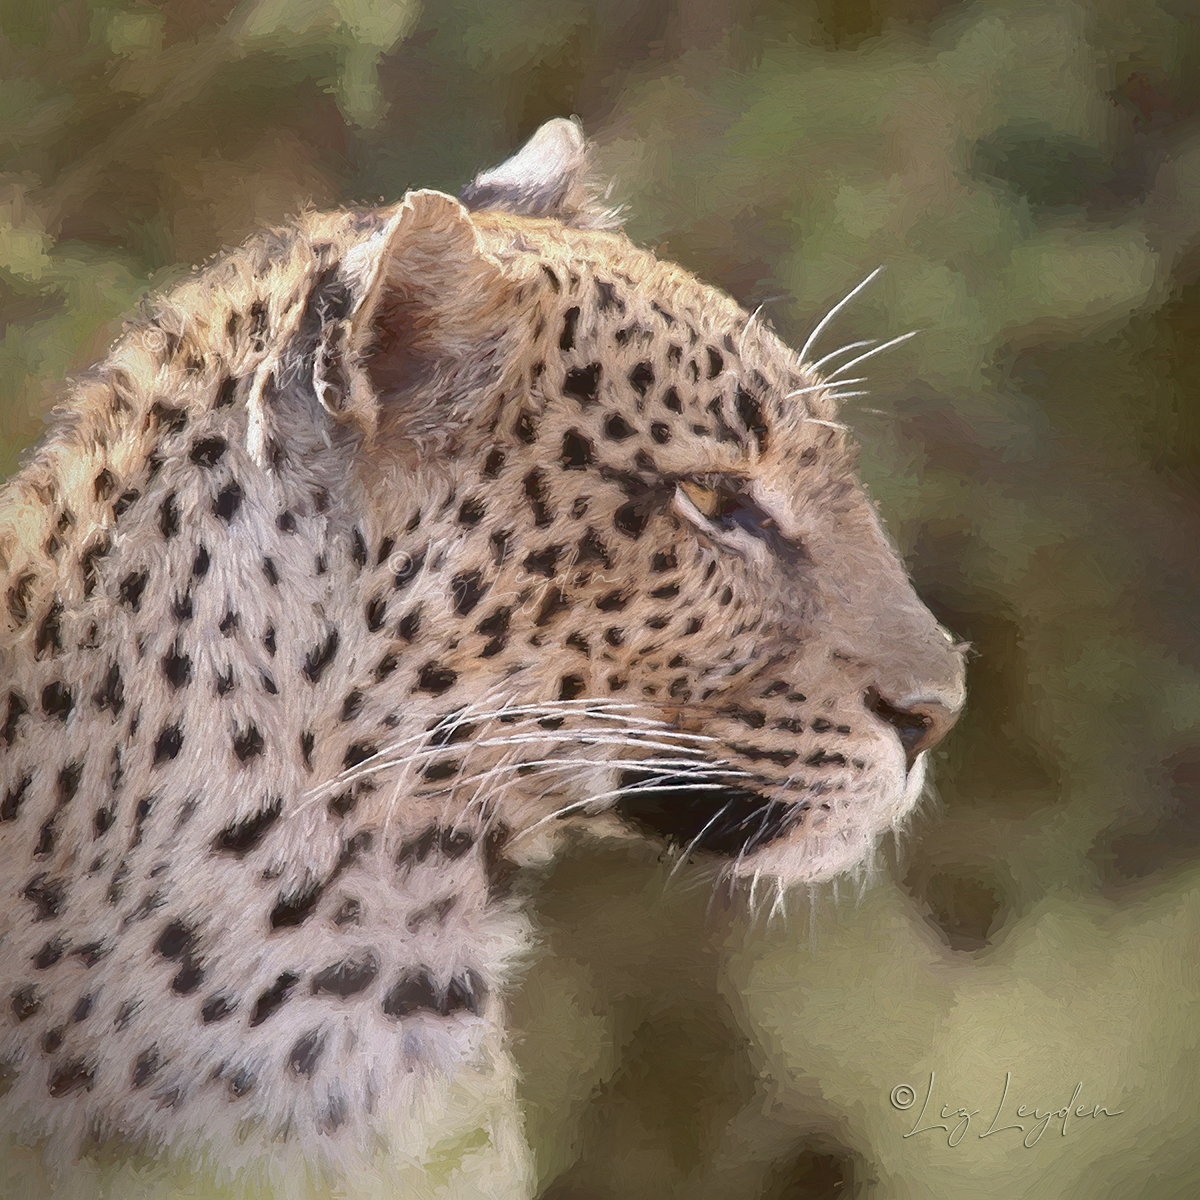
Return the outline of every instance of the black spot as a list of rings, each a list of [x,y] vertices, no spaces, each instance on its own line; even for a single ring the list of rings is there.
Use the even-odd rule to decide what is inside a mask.
[[[458,511],[457,519],[460,524],[470,527],[476,525],[486,514],[487,510],[483,500],[472,498],[464,501]]]
[[[267,627],[262,640],[264,647],[272,657],[276,654],[276,632],[274,626],[269,624]]]
[[[258,1026],[274,1013],[285,1001],[299,979],[299,974],[288,971],[280,974],[270,988],[262,992],[257,999],[249,1023],[250,1027]]]
[[[616,627],[610,627],[605,632],[604,639],[607,644],[615,648],[621,647],[624,643],[625,639],[625,635],[624,630]]]
[[[505,455],[500,449],[492,449],[484,463],[483,474],[490,478],[496,478],[505,462]]]
[[[212,468],[218,463],[226,451],[227,445],[226,440],[217,436],[196,441],[192,446],[189,456],[193,463],[204,468]]]
[[[610,554],[607,547],[598,536],[593,529],[588,528],[578,546],[576,562],[581,564],[586,563],[598,562],[606,569],[610,569],[612,565]]]
[[[325,1044],[325,1040],[319,1029],[313,1029],[297,1040],[290,1051],[288,1063],[289,1068],[296,1076],[312,1076]]]
[[[228,853],[241,857],[258,845],[271,827],[280,817],[282,809],[282,798],[275,798],[265,807],[258,812],[240,821],[227,826],[215,837],[212,846],[214,852]]]
[[[650,515],[643,500],[635,500],[621,507],[614,513],[613,520],[614,527],[620,532],[632,539],[637,539],[644,530]]]
[[[135,612],[139,611],[143,592],[149,580],[149,572],[134,572],[126,576],[119,584],[119,598],[121,602],[127,605]]]
[[[555,563],[563,547],[559,545],[550,545],[539,551],[532,552],[524,559],[523,566],[528,573],[551,578],[554,574]]]
[[[94,479],[94,494],[97,501],[103,501],[110,495],[115,485],[115,480],[111,472],[103,468]]]
[[[56,600],[51,606],[39,627],[36,638],[35,647],[35,657],[40,658],[46,649],[52,648],[52,653],[62,650],[61,635],[61,620],[63,609],[62,603]]]
[[[15,740],[17,727],[20,717],[28,713],[28,705],[24,698],[15,691],[11,691],[9,695],[7,713],[4,725],[0,732],[0,736],[10,748]]]
[[[487,592],[491,585],[483,581],[482,573],[478,571],[471,571],[455,575],[451,582],[451,593],[454,603],[454,609],[457,614],[465,616],[471,612]]]
[[[616,296],[615,290],[612,284],[601,280],[595,280],[598,297],[598,307],[601,312],[606,312],[614,308],[620,313],[624,313],[626,304]]]
[[[652,590],[651,589],[650,596],[656,599],[670,599],[675,597],[679,594],[680,588],[678,583],[671,583]]]
[[[141,1052],[135,1061],[131,1081],[133,1089],[140,1089],[150,1082],[163,1064],[155,1046]]]
[[[394,586],[396,590],[401,590],[409,585],[423,567],[426,555],[423,550],[417,554],[411,556],[405,555],[403,564],[394,576]]]
[[[56,841],[55,816],[53,816],[41,826],[39,841],[34,851],[35,857],[43,857],[51,853],[54,848]]]
[[[719,605],[723,607],[729,605],[732,600],[732,591],[730,587],[726,586],[722,591],[718,599]]]
[[[90,596],[95,589],[97,578],[97,561],[108,553],[111,548],[111,542],[105,534],[81,553],[80,563],[84,586],[83,591],[85,597]]]
[[[264,576],[269,586],[277,586],[279,578],[274,562],[270,557],[264,557],[262,564],[262,568]]]
[[[236,481],[232,481],[221,489],[216,498],[214,505],[214,512],[222,520],[230,522],[236,514],[242,502],[243,496],[242,490]]]
[[[736,705],[732,705],[720,710],[721,714],[736,720],[750,728],[757,729],[762,728],[766,721],[765,714],[756,710],[749,710]]]
[[[70,802],[76,793],[83,773],[84,765],[83,761],[75,761],[63,767],[58,774],[56,784],[58,803],[60,807]]]
[[[103,942],[90,942],[79,947],[71,953],[81,961],[85,968],[91,968],[107,956],[112,951],[112,946]]]
[[[204,980],[205,974],[202,963],[187,957],[171,982],[171,988],[177,995],[188,995],[195,991]]]
[[[762,691],[758,694],[762,698],[767,698],[782,694],[788,691],[789,686],[786,682],[777,680],[769,685]]]
[[[7,596],[7,604],[10,612],[17,624],[23,624],[29,617],[28,604],[29,595],[35,576],[30,573],[25,573],[17,579],[15,583],[9,590]]]
[[[162,762],[175,759],[183,745],[183,733],[180,723],[163,728],[156,739],[154,751],[153,766],[159,766]]]
[[[11,996],[11,1006],[14,1015],[19,1022],[23,1021],[36,1014],[41,1006],[41,1000],[36,989],[30,985],[14,991]]]
[[[303,672],[312,684],[316,684],[336,654],[339,642],[339,633],[335,627],[329,633],[324,643],[310,651],[307,656]]]
[[[65,1030],[60,1027],[48,1031],[41,1040],[41,1048],[44,1054],[52,1054],[60,1048],[63,1042]]]
[[[225,376],[222,381],[213,408],[227,407],[233,403],[237,384],[237,380],[230,376]]]
[[[395,544],[394,538],[386,537],[381,540],[377,555],[377,565],[382,565],[391,554]]]
[[[713,379],[720,373],[723,368],[723,356],[714,348],[710,346],[706,348],[708,360],[708,378]]]
[[[547,591],[535,620],[535,625],[539,627],[545,626],[559,613],[570,607],[570,602],[564,591],[560,588],[552,588]]]
[[[231,610],[226,612],[219,625],[219,629],[223,636],[228,637],[237,629],[240,620],[238,614]]]
[[[490,542],[492,546],[493,560],[494,565],[498,567],[502,565],[505,559],[507,552],[508,541],[511,535],[511,531],[504,530],[493,532],[490,536]]]
[[[421,615],[421,605],[405,614],[398,623],[396,631],[398,636],[411,643],[419,630]]]
[[[161,662],[163,672],[174,691],[185,686],[191,681],[191,661],[188,656],[180,653],[180,645],[177,641],[171,653],[163,658]]]
[[[44,921],[58,916],[66,898],[66,888],[63,880],[51,879],[43,872],[32,878],[21,892],[22,897],[35,906],[34,921]]]
[[[311,986],[313,994],[329,994],[344,998],[360,993],[373,982],[379,971],[379,963],[374,954],[369,952],[362,958],[344,960],[320,971],[313,977]]]
[[[418,678],[417,690],[426,691],[438,696],[446,691],[456,683],[458,677],[456,672],[435,662],[429,662],[422,668]]]
[[[359,713],[365,700],[365,696],[362,691],[356,689],[347,694],[344,699],[340,718],[343,722],[351,719]]]
[[[193,947],[195,938],[194,929],[182,922],[177,920],[169,923],[162,931],[155,947],[157,953],[168,959],[175,959],[180,957],[186,952],[190,952]]]
[[[140,493],[134,489],[130,489],[123,492],[114,503],[113,508],[113,515],[115,520],[119,520],[124,514],[140,497]]]
[[[563,328],[559,340],[559,348],[564,351],[568,351],[574,348],[577,324],[580,313],[580,308],[576,306],[567,310],[564,316]]]
[[[431,782],[437,782],[454,776],[461,768],[461,760],[447,759],[436,762],[425,768],[422,774],[424,779]]]
[[[577,430],[571,429],[564,435],[560,459],[565,470],[583,470],[593,462],[593,449],[591,441],[582,435]]]
[[[554,515],[550,512],[546,503],[547,497],[547,490],[544,477],[541,471],[536,468],[526,475],[524,482],[524,489],[532,507],[536,527],[544,527],[551,524]]]
[[[270,924],[272,929],[284,928],[299,925],[309,917],[319,900],[323,890],[323,884],[315,881],[302,890],[285,896],[281,894],[270,915]]]
[[[636,430],[631,426],[618,414],[612,414],[606,419],[604,427],[605,434],[610,440],[619,441],[626,439],[635,434]]]
[[[50,1077],[48,1086],[50,1095],[56,1099],[82,1091],[91,1091],[94,1081],[94,1068],[79,1058],[68,1062]]]
[[[355,566],[360,569],[366,565],[368,554],[366,543],[361,531],[356,527],[353,531],[351,550],[351,559]]]
[[[231,691],[234,685],[233,670],[231,665],[224,673],[215,677],[215,688],[218,696],[223,696],[227,694]]]
[[[596,403],[598,386],[601,372],[600,363],[592,363],[585,367],[571,369],[567,371],[563,387],[564,394],[576,400],[582,405]]]
[[[157,421],[159,426],[163,431],[173,433],[178,432],[186,427],[188,419],[187,413],[181,409],[166,406],[157,401],[151,408],[150,413]],[[178,341],[176,335],[168,334],[168,338],[175,337]]]
[[[401,977],[385,996],[382,1007],[384,1014],[391,1017],[403,1017],[413,1012],[422,1010],[439,1011],[439,1000],[427,968],[422,967]]]
[[[121,1032],[128,1027],[132,1019],[142,1007],[142,1002],[138,999],[132,999],[122,1003],[114,1019],[114,1028]]]
[[[605,612],[622,611],[628,603],[629,597],[620,591],[612,591],[594,602],[598,610]]]
[[[536,424],[531,414],[526,411],[522,410],[519,415],[514,427],[515,433],[519,441],[527,445],[533,444],[537,438]]]
[[[343,760],[343,768],[348,768],[358,765],[376,755],[376,747],[368,743],[353,743],[348,747]]]
[[[585,681],[581,676],[575,675],[563,676],[560,682],[559,700],[573,700],[580,696],[585,690]]]
[[[163,538],[168,540],[178,533],[180,525],[180,517],[175,495],[172,493],[165,498],[160,506],[159,513],[159,525]]]
[[[629,381],[638,395],[644,397],[649,389],[654,383],[655,377],[651,364],[647,362],[639,362],[630,372],[628,376]]]
[[[232,743],[233,749],[236,756],[241,763],[245,763],[263,752],[265,745],[263,736],[255,725],[249,724],[244,731],[239,732],[235,730]]]
[[[207,999],[201,1008],[201,1019],[204,1024],[214,1023],[221,1020],[235,1011],[238,1006],[237,1001],[220,994],[216,994]]]
[[[38,969],[46,969],[55,964],[60,960],[68,945],[68,941],[62,934],[46,942],[32,958],[33,965]]]
[[[767,428],[763,418],[762,408],[758,400],[743,389],[738,389],[735,404],[739,418],[746,429],[755,435],[758,446],[760,452],[765,452],[767,444]]]
[[[678,564],[674,548],[668,551],[655,553],[652,558],[651,565],[651,571],[654,573],[662,573],[676,568]]]
[[[172,604],[172,613],[177,621],[181,622],[191,619],[193,615],[193,603],[190,590],[181,596],[177,594],[174,598]]]
[[[54,717],[65,722],[73,707],[73,699],[71,693],[62,681],[57,681],[43,688],[41,696],[41,706],[44,714],[49,717]]]
[[[805,759],[805,765],[817,767],[828,765],[847,766],[847,760],[844,755],[837,753],[831,754],[819,749],[816,753]]]

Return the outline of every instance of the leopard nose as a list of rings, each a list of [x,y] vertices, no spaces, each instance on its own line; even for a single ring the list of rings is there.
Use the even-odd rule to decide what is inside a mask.
[[[919,754],[937,745],[951,729],[957,719],[961,706],[932,696],[922,696],[898,698],[894,701],[884,696],[873,686],[864,693],[864,707],[896,729],[910,769]]]

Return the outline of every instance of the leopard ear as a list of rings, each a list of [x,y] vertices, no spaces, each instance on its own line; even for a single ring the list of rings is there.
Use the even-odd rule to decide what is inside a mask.
[[[522,216],[550,218],[581,228],[612,228],[621,224],[621,209],[607,207],[601,202],[602,184],[592,173],[593,147],[587,142],[577,119],[555,118],[543,124],[517,153],[498,166],[479,174],[461,193],[462,201],[474,211],[500,211]]]
[[[313,390],[323,407],[338,421],[356,424],[371,443],[417,444],[446,441],[476,409],[481,399],[496,393],[512,356],[508,352],[515,285],[483,247],[469,214],[458,201],[434,190],[411,191],[378,232],[345,255],[338,278],[348,298],[344,319],[324,322],[313,364]]]

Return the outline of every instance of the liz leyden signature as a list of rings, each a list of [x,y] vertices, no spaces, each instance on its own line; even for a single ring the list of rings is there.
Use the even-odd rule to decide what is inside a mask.
[[[999,1133],[1016,1130],[1024,1132],[1023,1143],[1029,1149],[1038,1142],[1051,1120],[1061,1121],[1061,1135],[1065,1137],[1070,1117],[1082,1119],[1119,1116],[1124,1110],[1111,1111],[1099,1104],[1090,1107],[1075,1104],[1083,1088],[1083,1082],[1077,1083],[1070,1101],[1060,1108],[1043,1112],[1022,1104],[1015,1111],[1017,1122],[1000,1125],[1011,1081],[1011,1072],[1007,1072],[1001,1097],[987,1129],[977,1135],[981,1139]],[[948,1146],[956,1147],[968,1133],[972,1120],[983,1110],[969,1110],[964,1107],[953,1108],[944,1104],[939,1112],[942,1122],[955,1121],[954,1125],[935,1122],[922,1125],[933,1094],[936,1073],[931,1071],[926,1096],[919,1115],[911,1130],[902,1136],[906,1139],[933,1130],[946,1130]],[[892,1088],[890,1100],[894,1108],[902,1111],[913,1108],[917,1094],[905,1083]]]

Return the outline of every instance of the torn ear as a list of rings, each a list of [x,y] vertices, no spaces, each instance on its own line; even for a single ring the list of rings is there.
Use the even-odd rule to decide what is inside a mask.
[[[313,387],[320,402],[337,420],[357,423],[369,442],[416,446],[431,440],[446,443],[488,395],[497,391],[512,355],[505,351],[513,318],[514,284],[503,274],[496,260],[484,251],[468,213],[458,201],[434,190],[410,192],[381,231],[346,255],[341,272],[356,300],[346,320],[326,323],[314,360]]]

